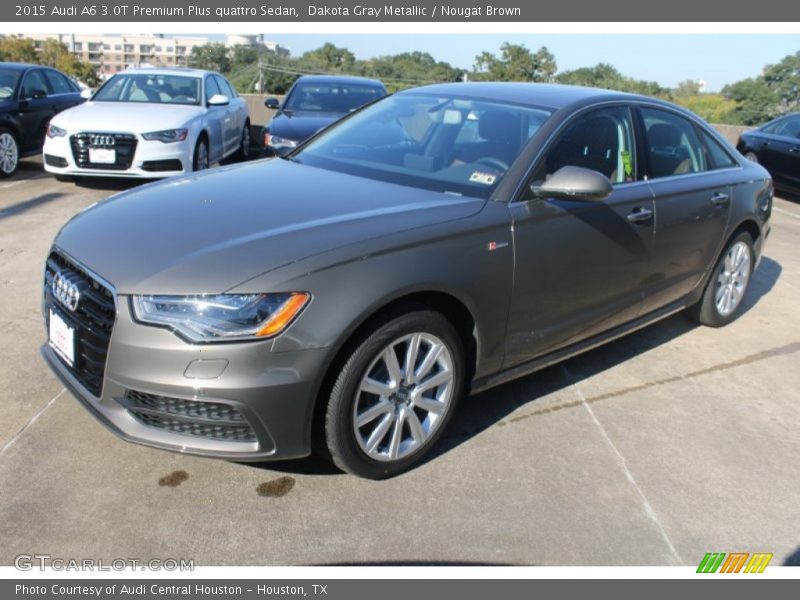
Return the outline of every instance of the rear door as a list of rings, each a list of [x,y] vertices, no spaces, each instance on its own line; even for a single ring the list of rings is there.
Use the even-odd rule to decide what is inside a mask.
[[[655,197],[655,218],[656,228],[654,252],[644,303],[645,312],[658,309],[685,296],[699,284],[705,272],[713,263],[720,249],[729,218],[731,201],[730,169],[740,168],[721,145],[686,116],[662,107],[641,106],[639,110],[644,140],[642,146],[645,175]]]
[[[654,233],[652,192],[646,182],[637,180],[634,126],[630,110],[625,104],[592,109],[575,118],[557,134],[534,169],[529,185],[546,179],[563,166],[579,166],[600,172],[611,180],[614,190],[605,201],[571,200],[525,197],[510,205],[514,224],[515,274],[509,321],[507,348],[507,367],[590,337],[636,318],[642,310],[642,294],[649,271]]]

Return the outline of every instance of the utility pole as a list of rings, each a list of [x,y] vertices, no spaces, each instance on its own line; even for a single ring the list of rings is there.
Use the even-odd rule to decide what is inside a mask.
[[[264,93],[264,81],[263,60],[262,55],[259,55],[258,64],[259,76],[258,74],[257,90],[260,95]]]

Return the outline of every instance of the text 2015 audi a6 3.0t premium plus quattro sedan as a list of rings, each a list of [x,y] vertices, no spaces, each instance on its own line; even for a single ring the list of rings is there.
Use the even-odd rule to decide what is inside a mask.
[[[718,327],[736,319],[769,231],[773,184],[762,167],[745,159],[707,125],[681,108],[645,97],[563,86],[476,83],[435,85],[395,94],[352,114],[281,159],[222,168],[121,193],[78,214],[59,231],[46,264],[43,310],[48,330],[42,354],[64,383],[103,423],[126,440],[193,454],[252,461],[305,456],[317,444],[343,470],[373,479],[393,476],[417,463],[442,434],[463,395],[530,372],[683,309],[701,323]]]

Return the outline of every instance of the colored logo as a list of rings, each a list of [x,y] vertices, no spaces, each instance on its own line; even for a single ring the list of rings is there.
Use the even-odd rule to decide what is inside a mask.
[[[773,557],[773,553],[706,553],[695,572],[699,573],[763,573]]]

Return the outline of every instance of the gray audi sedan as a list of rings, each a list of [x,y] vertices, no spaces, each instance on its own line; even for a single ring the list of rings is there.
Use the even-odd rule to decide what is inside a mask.
[[[766,170],[743,157],[703,121],[681,108],[647,97],[558,85],[473,83],[435,85],[397,93],[355,112],[282,158],[192,174],[120,193],[78,214],[59,231],[46,262],[43,305],[47,336],[41,352],[55,374],[100,421],[125,440],[180,452],[244,461],[303,457],[317,448],[345,471],[373,479],[395,476],[417,464],[443,433],[462,396],[530,373],[682,310],[702,324],[718,327],[735,320],[768,236],[773,187]]]

